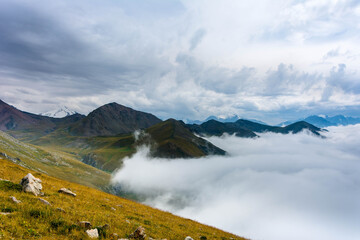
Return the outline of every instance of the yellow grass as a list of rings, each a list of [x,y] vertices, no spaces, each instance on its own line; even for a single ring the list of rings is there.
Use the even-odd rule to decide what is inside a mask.
[[[85,230],[76,226],[78,221],[90,221],[94,227],[109,224],[110,228],[105,233],[103,239],[111,239],[110,234],[117,233],[121,239],[129,236],[137,227],[142,226],[146,229],[147,236],[156,239],[183,239],[188,235],[195,239],[233,239],[244,239],[237,236],[191,220],[182,218],[166,212],[162,211],[88,187],[58,179],[50,176],[27,169],[4,159],[0,159],[0,178],[9,180],[14,183],[18,183],[29,172],[43,181],[43,187],[45,195],[43,198],[50,202],[52,206],[47,206],[40,202],[36,196],[19,191],[18,185],[0,181],[0,212],[11,212],[11,215],[0,215],[0,238],[5,239],[87,239]],[[77,198],[58,193],[58,190],[63,187],[69,188],[77,194]],[[13,195],[23,203],[15,204],[8,198]],[[66,213],[56,211],[56,207],[64,209]]]

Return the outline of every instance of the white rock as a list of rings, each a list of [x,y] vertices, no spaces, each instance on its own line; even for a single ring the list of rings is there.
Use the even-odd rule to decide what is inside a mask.
[[[0,215],[10,215],[12,213],[6,212],[0,212]]]
[[[30,173],[29,173],[22,179],[20,183],[22,186],[24,192],[27,192],[32,193],[36,196],[41,195],[42,186],[41,183],[42,182],[40,179],[36,178]]]
[[[91,238],[98,238],[99,236],[98,231],[99,230],[95,228],[95,229],[86,230],[87,235]]]
[[[184,239],[187,240],[192,240],[194,239],[189,236],[188,236]]]
[[[62,193],[73,196],[74,197],[76,197],[76,194],[65,188],[62,188],[57,192]]]
[[[14,196],[10,196],[10,198],[13,202],[17,204],[21,203],[21,201],[16,199]]]

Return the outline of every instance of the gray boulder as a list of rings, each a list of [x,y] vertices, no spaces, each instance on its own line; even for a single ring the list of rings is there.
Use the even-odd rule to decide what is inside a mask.
[[[90,229],[92,226],[92,224],[88,221],[80,221],[78,225],[83,228]]]
[[[52,206],[51,205],[47,200],[40,198],[39,199],[40,201],[46,205]]]
[[[145,232],[145,228],[141,226],[137,228],[129,237],[131,239],[138,239],[142,240],[145,239],[146,235]]]
[[[42,186],[42,182],[40,179],[36,178],[30,173],[29,173],[21,180],[20,185],[22,185],[23,191],[25,192],[32,193],[36,196],[41,195]]]

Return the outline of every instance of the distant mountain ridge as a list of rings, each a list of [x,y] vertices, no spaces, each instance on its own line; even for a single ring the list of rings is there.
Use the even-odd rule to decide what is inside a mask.
[[[271,126],[250,121],[248,120],[240,119],[235,122],[231,123],[224,123],[214,120],[210,120],[201,124],[189,124],[187,125],[194,133],[205,136],[220,136],[225,133],[230,134],[234,134],[239,137],[251,137],[249,138],[257,137],[257,133],[270,132],[286,134],[291,133],[296,133],[300,132],[304,130],[308,130],[314,134],[320,136],[321,129],[304,121],[297,122],[284,127],[275,126]]]
[[[240,119],[247,120],[258,123],[267,125],[265,124],[267,123],[254,119],[246,119],[242,118],[239,116],[235,114],[235,115],[224,117],[216,116],[212,115],[208,117],[204,120],[203,121],[199,120],[194,120],[186,119],[184,120],[186,124],[201,124],[205,122],[208,122],[209,120],[213,120],[224,123],[229,122],[235,122]]]
[[[297,120],[300,121],[304,121],[321,128],[333,126],[338,126],[342,125],[342,126],[358,124],[360,123],[360,118],[354,117],[348,117],[341,115],[337,115],[332,117],[326,116],[328,115],[323,116],[319,115],[313,115],[302,119]],[[295,121],[288,121],[278,124],[278,126],[287,125],[292,123]]]
[[[53,131],[58,128],[76,122],[85,116],[80,114],[76,114],[62,118],[53,118],[34,114],[22,111],[0,100],[0,130],[5,131],[11,131],[13,136],[20,138],[31,139],[39,137]]]

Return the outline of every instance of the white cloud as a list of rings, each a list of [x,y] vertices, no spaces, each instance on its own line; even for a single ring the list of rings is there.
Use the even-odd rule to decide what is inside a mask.
[[[208,140],[231,153],[228,157],[211,157],[196,159],[179,159],[173,160],[148,158],[145,151],[141,150],[131,158],[126,160],[124,167],[114,175],[114,181],[121,184],[124,188],[146,196],[145,203],[162,209],[171,211],[182,216],[200,221],[252,239],[277,240],[301,240],[324,239],[335,240],[339,239],[356,240],[360,238],[360,231],[358,227],[360,212],[359,202],[360,198],[360,151],[358,147],[360,143],[360,125],[343,127],[333,127],[328,129],[327,138],[323,139],[304,133],[296,135],[263,134],[257,139],[246,139],[233,137],[217,138],[213,137]]]

